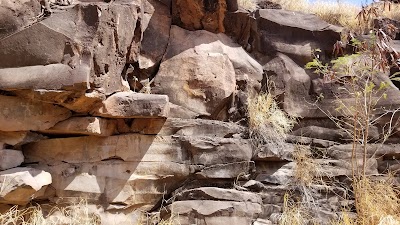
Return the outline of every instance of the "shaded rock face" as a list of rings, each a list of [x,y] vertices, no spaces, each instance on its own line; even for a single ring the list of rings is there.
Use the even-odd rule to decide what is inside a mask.
[[[316,209],[311,214],[323,225],[341,213],[343,207],[353,208],[353,202],[347,200],[349,184],[346,178],[352,175],[351,161],[353,146],[349,134],[338,129],[321,110],[328,111],[335,109],[334,97],[341,94],[338,84],[325,82],[319,77],[304,69],[304,63],[310,60],[314,49],[319,47],[322,59],[329,59],[332,45],[339,39],[341,28],[330,25],[313,15],[282,10],[268,1],[256,1],[262,9],[251,12],[240,9],[236,0],[155,0],[93,1],[89,0],[61,1],[50,1],[50,6],[42,16],[39,1],[13,1],[3,0],[0,7],[0,212],[14,205],[40,204],[44,207],[69,204],[83,198],[87,199],[89,212],[99,213],[103,224],[142,224],[143,212],[156,213],[163,219],[175,219],[177,224],[214,224],[229,223],[233,225],[258,224],[278,224],[287,192],[298,197],[302,191],[297,173],[300,167],[296,155],[300,144],[309,152],[327,185],[310,185]],[[302,117],[279,149],[266,146],[255,147],[249,136],[247,124],[247,99],[266,89],[267,80],[275,85],[271,92],[278,100],[280,107],[290,115]],[[366,175],[373,176],[397,169],[400,156],[398,140],[390,137],[391,144],[373,144],[364,149],[360,146],[353,150],[359,155],[367,153]],[[400,105],[399,90],[391,85],[387,92],[392,98],[383,100],[379,105],[389,108]],[[370,130],[369,138],[374,141],[380,138],[380,132],[391,118],[381,117]],[[379,74],[373,82],[377,87],[382,81],[389,82],[385,74]],[[346,104],[351,104],[355,100],[343,95]],[[326,97],[315,104],[316,98],[321,94]],[[56,219],[57,215],[51,215],[49,220]],[[378,118],[381,112],[374,112]]]
[[[3,89],[64,89],[71,86],[84,88],[88,87],[95,88],[107,94],[128,89],[127,84],[122,80],[121,75],[132,45],[140,45],[141,36],[145,29],[153,10],[152,6],[146,1],[141,1],[137,4],[131,0],[126,3],[116,3],[112,4],[102,3],[80,3],[62,10],[54,11],[50,17],[35,23],[17,33],[12,33],[0,41],[0,68],[4,68],[0,72],[0,78],[4,84]],[[18,67],[18,69],[4,69]],[[136,43],[134,39],[140,40]],[[30,74],[26,74],[28,70]]]

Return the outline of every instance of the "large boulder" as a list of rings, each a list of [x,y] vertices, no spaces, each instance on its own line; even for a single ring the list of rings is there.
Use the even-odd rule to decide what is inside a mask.
[[[46,103],[29,101],[21,98],[10,96],[6,96],[0,95],[0,131],[14,131],[45,130],[53,126],[58,122],[66,119],[71,116],[71,112],[67,109],[61,107]]]
[[[308,14],[296,11],[290,11],[279,9],[263,9],[256,11],[255,16],[256,23],[253,27],[253,31],[252,35],[254,40],[251,44],[253,49],[265,55],[274,55],[277,51],[288,55],[300,63],[306,63],[312,60],[314,50],[319,49],[323,52],[331,54],[334,44],[340,40],[340,35],[342,28],[329,24],[317,16],[312,14]]]
[[[262,67],[239,46],[223,34],[215,34],[205,31],[189,31],[173,26],[171,30],[171,36],[167,51],[161,64],[160,69],[155,78],[153,92],[158,93],[167,94],[170,98],[171,102],[204,116],[214,116],[214,118],[223,111],[224,107],[234,100],[227,98],[233,95],[236,89],[237,81],[244,81],[258,83],[262,78]]]
[[[2,187],[0,195],[0,203],[7,204],[26,205],[32,200],[43,196],[47,186],[52,183],[52,178],[50,174],[44,171],[32,168],[19,167],[0,172],[0,186]]]
[[[107,94],[129,89],[127,83],[123,81],[121,74],[126,64],[128,52],[132,45],[140,45],[141,36],[147,25],[153,10],[147,1],[127,1],[110,4],[103,2],[79,2],[75,5],[56,10],[47,18],[5,38],[0,43],[0,68],[4,68],[0,72],[1,83],[6,88],[18,89],[31,88],[66,89],[71,87],[84,89],[95,88]],[[138,44],[133,38],[139,35]],[[139,30],[135,35],[135,29]],[[9,68],[22,67],[15,69]]]

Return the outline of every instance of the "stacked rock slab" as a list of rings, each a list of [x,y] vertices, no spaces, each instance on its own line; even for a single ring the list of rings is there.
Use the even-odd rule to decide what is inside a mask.
[[[50,1],[50,12],[43,13],[42,6],[35,0],[12,1],[5,0],[0,5],[0,209],[15,205],[26,206],[32,201],[45,207],[63,206],[86,199],[89,211],[100,215],[102,224],[143,224],[144,213],[158,214],[159,218],[179,224],[214,225],[224,223],[235,225],[278,224],[283,210],[285,193],[298,193],[294,152],[300,144],[317,154],[315,162],[320,166],[326,185],[312,185],[316,209],[312,215],[322,224],[326,224],[342,212],[342,207],[353,208],[353,202],[346,199],[346,188],[330,185],[339,179],[345,186],[347,177],[351,175],[351,145],[347,134],[335,127],[320,109],[328,111],[335,107],[328,93],[336,90],[334,83],[327,89],[320,78],[303,69],[306,62],[312,59],[312,51],[319,47],[323,59],[329,59],[332,45],[340,38],[341,28],[326,23],[314,15],[277,9],[261,9],[251,13],[238,7],[237,1],[231,0],[190,1],[186,0],[60,1]],[[246,125],[248,99],[266,88],[267,80],[275,84],[272,94],[279,100],[283,109],[290,115],[302,117],[281,148],[261,147],[255,149]],[[391,139],[394,144],[370,145],[367,149],[368,159],[366,174],[382,176],[387,170],[397,170],[400,153],[397,142]],[[386,106],[394,107],[399,105],[398,97],[382,102]],[[311,104],[320,93],[327,96],[318,106]],[[370,139],[379,139],[379,130],[375,126],[370,133]],[[399,96],[398,89],[391,85],[390,95]],[[382,74],[375,82],[386,81]],[[57,220],[57,215],[51,215],[48,220]],[[395,174],[395,181],[400,183],[399,174]],[[365,149],[357,148],[356,152],[361,154]]]

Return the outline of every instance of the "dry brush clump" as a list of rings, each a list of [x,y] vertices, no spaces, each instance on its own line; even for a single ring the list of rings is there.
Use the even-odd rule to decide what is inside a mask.
[[[44,212],[40,206],[33,206],[26,208],[21,209],[17,206],[13,206],[7,211],[1,214],[0,215],[0,224],[5,225],[58,225],[62,224],[69,225],[100,225],[100,220],[99,216],[95,214],[90,212],[88,205],[86,200],[82,200],[77,203],[64,207],[53,207],[48,213]]]
[[[394,4],[387,2],[376,2],[372,4],[366,5],[363,7],[348,3],[344,1],[322,0],[312,2],[305,0],[272,0],[272,2],[280,4],[283,9],[315,14],[328,23],[344,27],[351,31],[356,31],[358,32],[367,30],[372,27],[372,19],[379,17],[383,17],[396,20],[400,20],[400,4]],[[250,0],[241,0],[243,5],[245,5],[250,9],[256,9],[256,4]],[[358,20],[362,13],[367,16],[362,21]]]
[[[261,93],[254,97],[249,99],[248,104],[248,111],[249,125],[250,137],[253,142],[254,146],[258,148],[264,146],[274,147],[280,149],[285,142],[287,133],[291,131],[296,122],[295,118],[290,116],[280,108],[278,104],[274,98],[271,93]]]

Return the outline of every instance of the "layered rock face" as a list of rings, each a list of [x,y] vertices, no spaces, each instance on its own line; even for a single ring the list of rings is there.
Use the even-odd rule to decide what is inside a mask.
[[[340,37],[341,28],[329,24],[312,15],[278,9],[259,9],[252,15],[240,8],[235,0],[206,0],[202,1],[166,0],[117,0],[108,2],[80,0],[68,1],[50,1],[50,8],[35,1],[6,1],[0,5],[0,144],[0,206],[18,205],[22,207],[33,201],[39,204],[62,205],[86,199],[94,212],[100,214],[102,224],[135,224],[142,220],[144,212],[158,212],[163,219],[174,217],[176,223],[207,225],[226,223],[234,225],[255,224],[277,224],[283,207],[285,193],[294,189],[296,165],[293,155],[297,145],[301,144],[321,153],[317,160],[325,174],[326,185],[315,186],[318,192],[312,193],[317,209],[314,216],[322,223],[327,223],[341,212],[343,206],[351,206],[352,202],[345,199],[346,189],[333,185],[336,180],[346,182],[346,177],[351,175],[351,145],[346,134],[337,129],[321,110],[333,110],[332,99],[320,78],[303,69],[306,62],[311,60],[314,48],[321,49],[321,57],[329,60],[332,46]],[[275,83],[274,95],[282,102],[281,106],[288,114],[302,118],[281,149],[255,148],[248,134],[247,121],[247,100],[265,88],[267,79]],[[399,168],[395,162],[400,155],[397,143],[383,146],[370,145],[367,174],[378,175],[390,168]],[[318,106],[311,104],[322,92],[326,97]],[[400,105],[397,97],[383,103],[392,106]],[[400,94],[397,88],[391,87],[390,92],[393,97]]]

